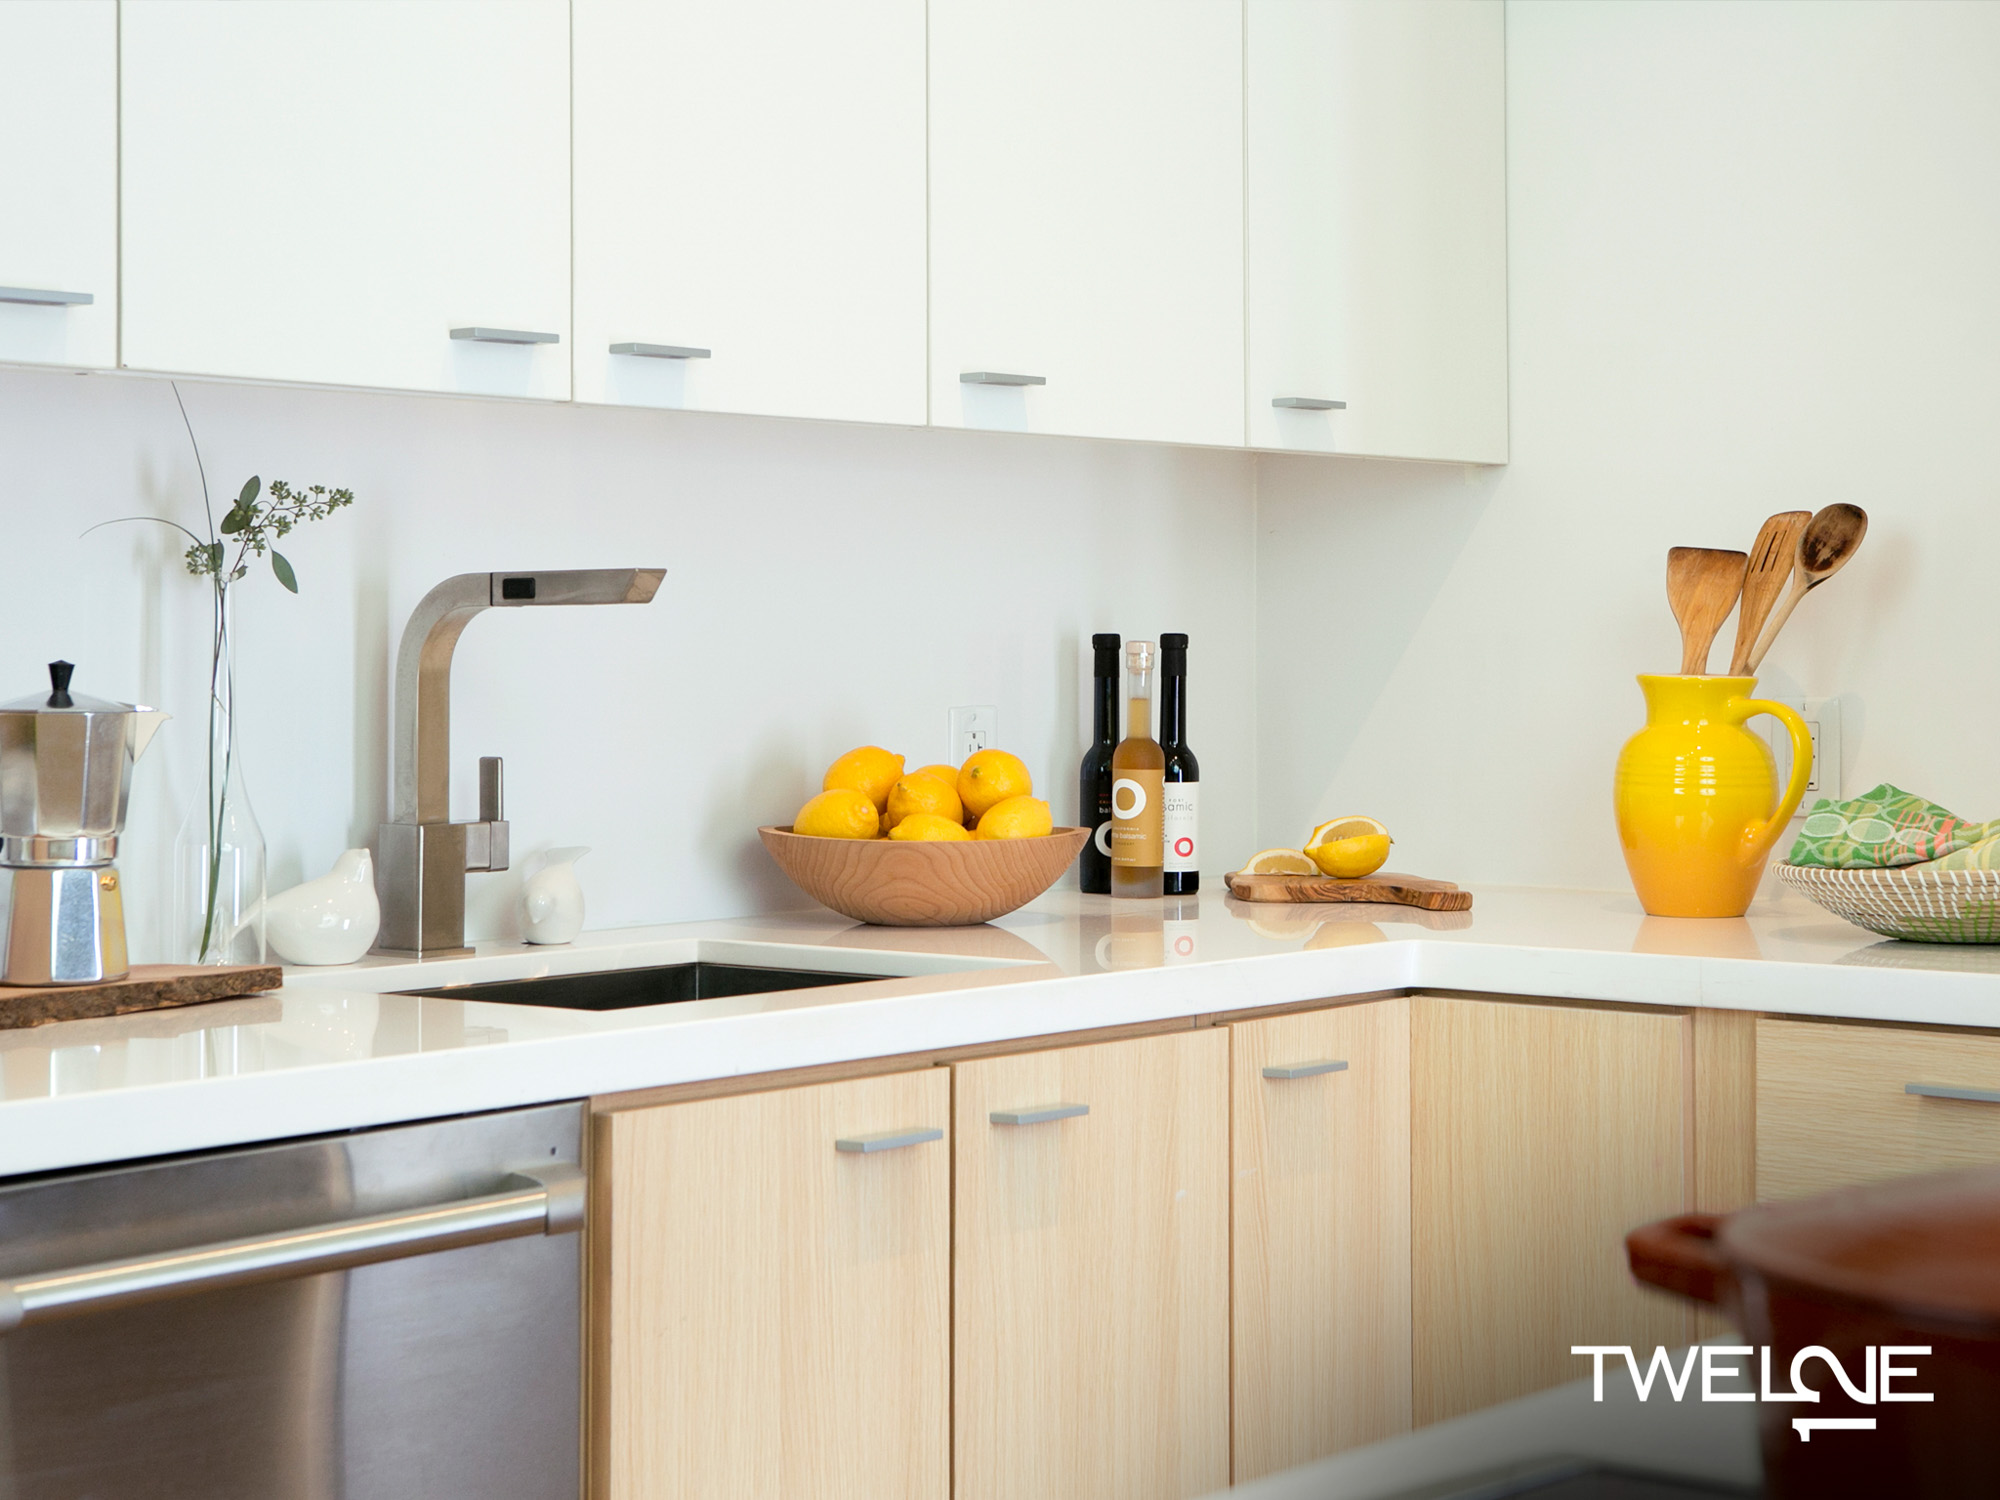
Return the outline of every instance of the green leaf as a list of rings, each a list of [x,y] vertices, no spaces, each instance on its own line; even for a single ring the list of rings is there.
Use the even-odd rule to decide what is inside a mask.
[[[298,594],[298,586],[292,566],[286,558],[274,549],[270,552],[272,570],[280,583],[294,594]]]
[[[208,545],[207,549],[210,571],[219,574],[223,565],[224,555],[223,543],[215,542]]]
[[[260,493],[261,483],[259,476],[253,475],[245,483],[240,491],[236,509],[247,509]]]
[[[250,518],[240,506],[227,513],[220,524],[219,531],[225,535],[233,535],[242,531]]]

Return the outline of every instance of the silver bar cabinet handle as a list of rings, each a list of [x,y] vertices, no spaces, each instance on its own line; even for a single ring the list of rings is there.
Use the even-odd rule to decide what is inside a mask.
[[[474,326],[450,329],[450,339],[516,345],[555,344],[561,341],[558,333],[527,331]]]
[[[1260,1072],[1265,1079],[1284,1080],[1307,1078],[1347,1070],[1350,1065],[1344,1060],[1318,1060],[1298,1064],[1264,1066]]]
[[[89,305],[94,303],[94,295],[90,293],[0,286],[0,302],[34,305],[55,306]]]
[[[1010,387],[1043,386],[1047,384],[1046,378],[1038,375],[998,372],[975,371],[961,373],[960,383]]]
[[[1273,398],[1272,407],[1280,409],[1321,411],[1328,410],[1344,410],[1348,406],[1345,401],[1308,397],[1288,397]]]
[[[1988,1090],[1957,1086],[1916,1083],[1905,1084],[1904,1091],[1907,1095],[1953,1100],[1988,1103],[2000,1103],[2000,1090]]]
[[[522,1184],[503,1192],[315,1226],[29,1275],[0,1284],[0,1334],[23,1324],[223,1288],[288,1279],[511,1238],[576,1232],[582,1225],[585,1196],[583,1173],[573,1166],[553,1164],[512,1173],[510,1180]]]
[[[1089,1115],[1089,1105],[1059,1103],[1038,1107],[1008,1111],[992,1111],[989,1116],[990,1124],[1010,1126],[1030,1125]]]
[[[712,350],[705,348],[636,342],[621,342],[609,345],[609,352],[613,354],[664,359],[706,359],[712,357]]]
[[[843,1153],[870,1154],[942,1140],[945,1132],[940,1128],[917,1127],[913,1128],[839,1138],[835,1143],[836,1150]]]

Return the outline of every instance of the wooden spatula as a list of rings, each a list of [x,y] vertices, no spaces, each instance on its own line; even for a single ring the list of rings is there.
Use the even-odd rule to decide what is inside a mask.
[[[1777,636],[1804,595],[1840,571],[1857,552],[1869,526],[1866,511],[1852,504],[1836,503],[1817,512],[1799,536],[1790,585],[1760,632],[1749,662],[1749,670],[1755,673]]]
[[[1812,518],[1811,512],[1797,511],[1772,515],[1762,526],[1751,551],[1741,598],[1736,636],[1729,669],[1730,675],[1741,676],[1749,671],[1755,643],[1794,566],[1798,539]]]
[[[1670,549],[1667,584],[1670,605],[1683,636],[1682,675],[1699,675],[1707,673],[1707,659],[1715,636],[1742,592],[1748,561],[1745,552],[1719,549],[1677,547]]]

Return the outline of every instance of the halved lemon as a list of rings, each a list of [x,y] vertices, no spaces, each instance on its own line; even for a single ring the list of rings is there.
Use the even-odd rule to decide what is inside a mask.
[[[1385,834],[1365,834],[1330,840],[1309,846],[1306,852],[1321,873],[1334,878],[1353,879],[1373,874],[1386,861],[1392,840]]]
[[[1356,837],[1371,836],[1388,836],[1388,831],[1384,825],[1369,816],[1347,815],[1326,821],[1316,826],[1301,847],[1309,851],[1313,846]]]
[[[1242,868],[1243,874],[1289,874],[1312,875],[1319,873],[1317,865],[1299,849],[1274,847],[1260,851],[1251,857]]]

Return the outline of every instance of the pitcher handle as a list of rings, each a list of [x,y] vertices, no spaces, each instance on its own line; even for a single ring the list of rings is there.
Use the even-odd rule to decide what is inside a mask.
[[[1796,810],[1804,795],[1812,771],[1813,751],[1810,729],[1801,714],[1784,703],[1767,700],[1746,699],[1737,701],[1745,719],[1761,714],[1768,714],[1778,719],[1790,734],[1793,752],[1790,778],[1777,807],[1770,817],[1745,829],[1740,857],[1746,867],[1763,859]]]

